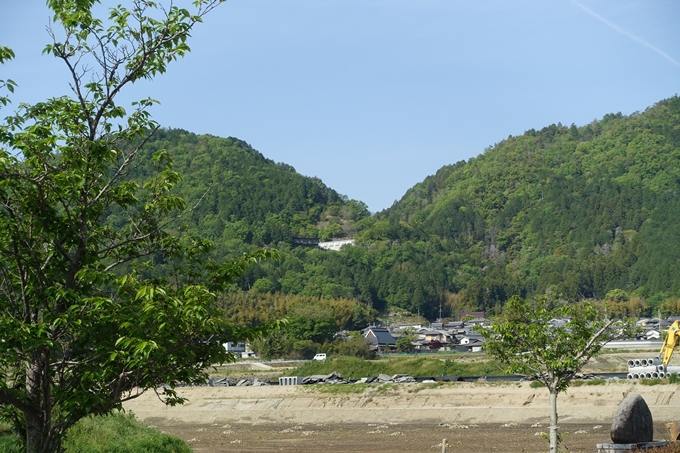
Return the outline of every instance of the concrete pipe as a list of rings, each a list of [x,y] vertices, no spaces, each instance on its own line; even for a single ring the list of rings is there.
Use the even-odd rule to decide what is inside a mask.
[[[666,371],[666,366],[664,365],[657,365],[656,367],[657,371],[661,372]]]
[[[629,373],[627,375],[627,379],[630,380],[635,379],[633,374]]]
[[[680,373],[680,366],[674,365],[670,366],[667,366],[665,371],[667,374],[676,374]]]
[[[649,373],[645,373],[645,378],[651,379],[652,377],[652,373],[648,372]]]
[[[665,378],[667,377],[665,372],[661,371],[658,373],[658,377],[661,378]]]
[[[635,364],[635,360],[631,359],[627,362],[629,368],[637,366]]]
[[[659,378],[659,373],[657,372],[653,372],[652,374],[652,378],[656,379]]]
[[[639,359],[635,359],[634,362],[634,366],[638,367],[641,366],[641,360]]]
[[[637,380],[640,379],[640,374],[636,373],[633,374],[633,379]]]
[[[647,360],[648,359],[640,359],[640,366],[646,366],[648,365]]]
[[[629,372],[635,372],[643,374],[646,373],[650,373],[658,371],[656,367],[657,366],[644,366],[646,367],[639,366],[641,367],[636,367],[629,369]]]

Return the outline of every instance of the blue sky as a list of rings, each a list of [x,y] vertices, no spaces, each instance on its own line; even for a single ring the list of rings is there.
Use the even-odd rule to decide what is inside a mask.
[[[673,0],[228,0],[195,29],[190,43],[193,52],[152,82],[139,83],[125,94],[129,100],[150,95],[162,103],[151,111],[163,126],[243,139],[271,159],[293,165],[302,175],[317,176],[340,193],[365,202],[373,212],[387,208],[409,188],[443,166],[473,157],[504,138],[555,123],[583,125],[608,113],[641,111],[658,101],[680,93],[680,1]],[[20,84],[13,102],[33,102],[68,92],[66,70],[54,58],[40,55],[49,38],[45,30],[50,16],[44,1],[5,0],[0,8],[0,44],[14,48],[18,58],[0,69],[0,79],[11,78]]]

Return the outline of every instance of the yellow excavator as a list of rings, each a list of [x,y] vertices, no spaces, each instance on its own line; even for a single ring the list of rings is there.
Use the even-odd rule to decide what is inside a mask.
[[[667,333],[659,355],[663,366],[668,365],[675,348],[678,343],[680,336],[680,321],[675,320],[672,324]],[[680,438],[680,422],[671,422],[669,423],[664,423],[664,425],[671,441],[678,441]]]
[[[662,365],[668,365],[675,348],[680,338],[680,321],[675,320],[667,332],[665,340],[660,351],[659,358],[662,362]]]
[[[653,378],[666,378],[672,375],[680,375],[680,366],[668,366],[676,346],[680,346],[680,321],[675,321],[668,330],[663,344],[658,357],[628,360],[628,379]]]

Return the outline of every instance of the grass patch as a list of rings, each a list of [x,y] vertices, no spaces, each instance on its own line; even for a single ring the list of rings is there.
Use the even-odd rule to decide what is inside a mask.
[[[308,391],[316,393],[332,394],[336,395],[351,394],[361,394],[368,388],[369,384],[362,383],[360,384],[349,384],[327,385],[311,385],[299,387],[305,391]]]
[[[22,440],[13,432],[12,427],[8,424],[0,423],[0,453],[24,453],[25,451]]]
[[[530,386],[530,388],[537,389],[535,388],[540,388],[544,387],[544,384],[542,382],[538,381],[531,381]]]
[[[385,383],[383,384],[370,384],[363,383],[359,384],[349,384],[327,385],[313,385],[301,387],[302,391],[316,393],[335,395],[364,394],[368,390],[371,395],[382,394],[388,394],[400,388],[400,384]]]
[[[596,379],[580,380],[574,380],[569,383],[570,387],[589,386],[605,385],[607,381],[605,379],[599,378],[594,378]]]
[[[669,383],[668,380],[664,379],[656,378],[643,378],[638,381],[642,385],[651,386],[667,384]]]
[[[391,376],[395,374],[407,374],[414,377],[461,376],[495,376],[504,374],[489,358],[476,361],[466,361],[456,360],[455,356],[450,355],[446,357],[424,356],[406,356],[383,358],[376,360],[369,360],[352,357],[341,357],[331,358],[325,361],[315,361],[309,362],[300,367],[287,371],[285,375],[290,376],[305,376],[321,374],[339,373],[346,379],[354,380],[364,377],[373,377],[379,374],[386,374]]]
[[[438,388],[444,386],[450,386],[455,385],[455,383],[449,382],[444,382],[438,381],[440,382],[433,382],[423,383],[416,386],[409,387],[408,393],[417,393],[424,390],[433,389]]]
[[[24,453],[25,450],[21,441],[19,437],[11,433],[0,433],[0,452],[5,453]]]
[[[81,420],[67,431],[62,444],[66,453],[190,453],[193,451],[181,439],[167,435],[153,428],[147,427],[134,418],[132,414],[115,413],[107,416],[92,416]],[[8,425],[0,424],[0,453],[24,453],[25,449],[22,439],[14,433]]]
[[[115,413],[107,416],[92,416],[81,420],[68,431],[63,443],[66,452],[91,453],[191,453],[191,449],[180,439],[163,433],[153,428],[148,427],[136,420],[132,414]]]
[[[15,433],[12,428],[11,424],[0,422],[0,453],[24,453],[25,451],[22,440]]]
[[[376,393],[389,393],[393,391],[395,391],[399,388],[399,384],[386,383],[381,385],[380,385],[375,389]]]

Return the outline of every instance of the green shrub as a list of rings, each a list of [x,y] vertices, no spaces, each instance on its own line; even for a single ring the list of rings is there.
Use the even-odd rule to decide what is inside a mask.
[[[587,386],[591,386],[602,385],[606,384],[606,380],[601,378],[594,378],[596,379],[580,380],[575,380],[571,381],[569,385],[572,387],[577,387],[586,385]]]
[[[291,352],[290,356],[294,359],[309,359],[313,358],[320,346],[320,345],[311,340],[299,340],[292,342]]]
[[[671,384],[676,384],[680,383],[680,375],[679,375],[676,373],[670,373],[668,376],[668,382]]]
[[[23,444],[20,438],[16,435],[12,433],[4,432],[0,434],[0,453],[24,453],[24,449]]]
[[[134,418],[132,414],[115,413],[107,416],[93,416],[83,419],[69,429],[63,442],[65,452],[90,453],[191,453],[191,449],[180,439],[163,433],[153,428],[145,426]]]
[[[319,393],[330,394],[359,394],[364,393],[365,389],[369,388],[369,384],[362,383],[362,384],[329,385],[312,385],[303,387],[304,391]]]
[[[373,359],[376,357],[375,352],[370,349],[370,344],[364,337],[354,337],[347,340],[338,340],[324,344],[320,351],[333,356],[339,356],[356,357],[366,359]]]
[[[12,425],[3,421],[0,421],[0,453],[24,453],[23,440],[16,434],[12,428]]]
[[[530,388],[540,388],[544,387],[544,384],[539,381],[532,381],[530,384]]]
[[[659,378],[644,378],[639,381],[641,385],[652,386],[663,384],[668,382]]]

